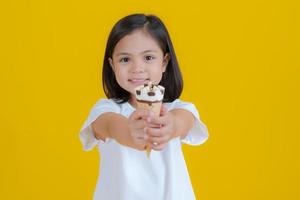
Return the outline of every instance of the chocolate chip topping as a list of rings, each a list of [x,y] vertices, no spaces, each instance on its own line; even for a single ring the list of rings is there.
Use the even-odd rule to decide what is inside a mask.
[[[162,95],[164,94],[164,90],[161,89],[160,91]]]
[[[150,86],[150,90],[153,90],[154,86],[152,83]]]
[[[144,83],[144,87],[145,87],[149,84],[146,83]]]
[[[136,94],[139,95],[141,94],[141,91],[140,90],[136,90]]]
[[[150,96],[155,96],[155,92],[151,91],[147,93],[149,97]]]

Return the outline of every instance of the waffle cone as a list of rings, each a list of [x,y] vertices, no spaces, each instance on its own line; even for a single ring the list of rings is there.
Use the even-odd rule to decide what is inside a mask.
[[[137,102],[137,107],[140,108],[145,109],[151,111],[152,111],[152,112],[155,116],[159,116],[162,102],[158,102],[150,103],[151,104],[144,102]]]
[[[138,100],[137,105],[138,109],[139,108],[148,110],[152,112],[155,116],[159,116],[160,114],[161,107],[162,103],[162,101],[158,102],[152,102],[154,103],[150,102],[149,103],[147,102],[139,102]],[[148,158],[150,155],[151,149],[150,144],[146,146],[146,150]]]

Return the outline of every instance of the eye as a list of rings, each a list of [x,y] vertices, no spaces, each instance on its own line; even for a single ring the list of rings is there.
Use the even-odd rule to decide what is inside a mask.
[[[125,63],[129,61],[129,58],[128,57],[124,57],[120,59],[119,62],[125,62]]]
[[[145,56],[145,59],[148,61],[152,60],[156,57],[150,56]]]

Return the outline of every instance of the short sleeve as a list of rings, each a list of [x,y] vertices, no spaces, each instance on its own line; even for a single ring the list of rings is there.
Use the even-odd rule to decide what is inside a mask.
[[[173,102],[174,104],[172,107],[172,109],[177,109],[179,108],[187,110],[191,112],[195,118],[194,126],[192,128],[184,138],[181,138],[181,142],[184,143],[191,145],[200,145],[204,143],[208,138],[209,137],[208,130],[205,124],[201,121],[200,116],[197,109],[194,104],[187,102],[182,101],[178,99]]]
[[[79,134],[80,140],[83,146],[83,150],[88,151],[92,150],[96,144],[97,145],[99,142],[104,143],[109,142],[110,139],[108,138],[107,137],[105,141],[101,140],[98,140],[95,136],[95,135],[91,126],[91,123],[97,119],[101,114],[108,112],[113,112],[118,113],[120,109],[118,105],[112,100],[108,99],[100,99],[92,108],[88,116],[81,129]]]

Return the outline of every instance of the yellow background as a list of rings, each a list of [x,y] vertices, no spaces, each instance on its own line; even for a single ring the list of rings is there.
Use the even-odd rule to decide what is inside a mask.
[[[109,32],[116,21],[128,14],[137,12],[152,13],[160,16],[169,29],[184,77],[185,85],[182,99],[195,103],[210,132],[210,139],[203,145],[194,147],[184,145],[184,152],[197,199],[204,200],[281,200],[285,199],[292,200],[300,199],[299,121],[300,49],[299,34],[299,1],[295,0],[201,1],[116,0],[112,1],[44,0],[12,0],[1,2],[0,65],[1,109],[0,113],[1,132],[0,199],[44,200],[51,199],[67,199],[86,200],[92,197],[98,174],[98,153],[96,149],[90,152],[84,152],[80,143],[78,133],[94,103],[104,95],[101,84],[101,69],[106,41]]]

